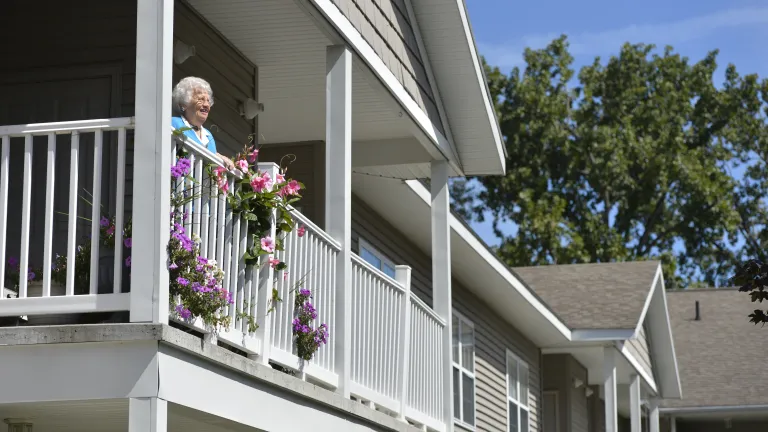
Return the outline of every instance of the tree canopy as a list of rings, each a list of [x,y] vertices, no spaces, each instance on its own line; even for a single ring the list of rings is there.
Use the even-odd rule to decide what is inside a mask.
[[[501,242],[496,252],[512,266],[660,259],[664,262],[667,288],[698,284],[722,285],[747,257],[765,258],[768,230],[763,229],[768,211],[765,201],[768,185],[765,174],[768,162],[768,127],[765,122],[768,82],[753,75],[739,75],[734,65],[727,65],[723,84],[716,86],[717,50],[695,63],[668,47],[661,52],[651,45],[626,44],[606,62],[598,58],[575,74],[566,36],[553,41],[544,49],[524,51],[525,67],[513,69],[509,76],[486,64],[486,75],[508,151],[506,175],[474,178],[452,184],[454,207],[464,218],[482,221],[489,217]],[[514,233],[504,232],[500,226],[509,221],[518,228]]]

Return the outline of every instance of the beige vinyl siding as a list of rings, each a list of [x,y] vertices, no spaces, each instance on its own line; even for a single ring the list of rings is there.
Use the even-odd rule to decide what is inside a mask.
[[[256,67],[203,19],[200,15],[184,2],[179,1],[175,2],[174,28],[174,38],[196,47],[196,54],[179,65],[174,64],[173,73],[173,85],[186,76],[197,76],[204,79],[210,83],[214,94],[214,105],[211,110],[206,126],[214,136],[219,153],[230,155],[242,149],[245,144],[249,142],[249,136],[255,132],[254,121],[246,119],[239,114],[239,105],[248,98],[254,98],[256,93]]]
[[[626,345],[628,350],[646,372],[651,376],[653,376],[653,370],[652,365],[645,326],[641,326],[640,330],[636,337],[629,340]]]
[[[442,133],[445,133],[436,105],[423,58],[418,45],[416,33],[406,5],[407,0],[333,0],[336,5],[378,55],[403,86]]]

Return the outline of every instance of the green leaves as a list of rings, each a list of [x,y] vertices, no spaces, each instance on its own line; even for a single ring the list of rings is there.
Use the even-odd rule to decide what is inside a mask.
[[[768,128],[765,121],[768,81],[759,81],[755,75],[741,77],[731,65],[726,72],[725,82],[719,87],[714,86],[717,50],[695,63],[666,47],[661,53],[653,45],[624,44],[617,55],[603,61],[598,58],[576,74],[566,38],[561,36],[543,49],[525,51],[526,68],[514,68],[508,76],[486,65],[485,70],[509,155],[506,175],[453,183],[454,204],[465,218],[480,220],[490,216],[502,241],[498,251],[508,264],[518,266],[552,263],[602,262],[658,258],[664,262],[668,289],[701,280],[707,284],[722,284],[745,257],[745,250],[763,259],[768,233],[762,229],[766,215],[768,144]],[[513,235],[501,231],[502,224],[511,222],[518,228]],[[744,180],[730,172],[738,164],[746,167]],[[746,240],[745,248],[734,247],[740,237]]]

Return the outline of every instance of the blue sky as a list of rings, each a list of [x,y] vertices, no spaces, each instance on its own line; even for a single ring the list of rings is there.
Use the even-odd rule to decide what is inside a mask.
[[[515,66],[523,66],[522,54],[525,47],[542,48],[550,41],[562,34],[568,35],[576,68],[592,63],[596,56],[606,58],[617,53],[623,42],[655,44],[660,47],[671,44],[676,51],[696,62],[712,49],[720,49],[718,60],[720,66],[717,85],[721,83],[724,66],[733,62],[741,74],[757,73],[762,77],[768,76],[768,2],[764,0],[654,0],[632,1],[598,0],[542,0],[538,2],[503,0],[466,0],[478,48],[491,65],[499,66],[506,74]],[[491,245],[499,244],[491,229],[491,221],[472,224],[480,236]],[[510,224],[507,229],[515,229]]]

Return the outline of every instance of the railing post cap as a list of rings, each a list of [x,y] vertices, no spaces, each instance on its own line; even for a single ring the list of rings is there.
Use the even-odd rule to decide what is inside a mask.
[[[408,265],[396,265],[395,267],[396,271],[411,271],[412,269],[412,267]]]
[[[263,171],[267,170],[276,169],[274,170],[279,169],[279,167],[276,163],[272,162],[259,162],[257,165],[258,169]]]

